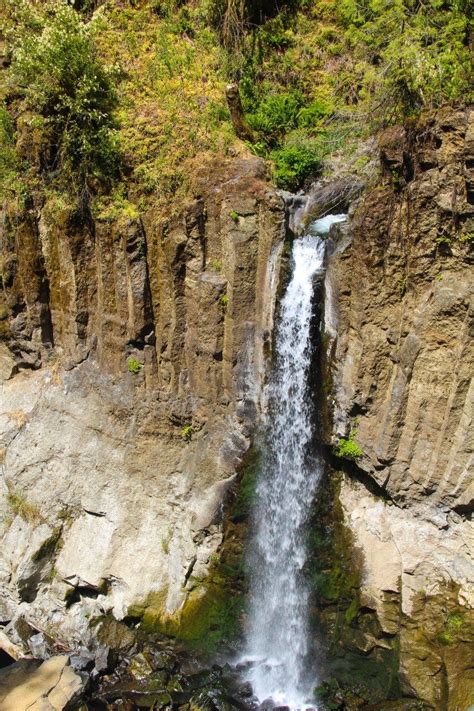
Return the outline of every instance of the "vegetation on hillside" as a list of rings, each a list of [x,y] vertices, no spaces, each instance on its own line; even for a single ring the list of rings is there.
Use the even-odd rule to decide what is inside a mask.
[[[32,132],[38,151],[36,168],[52,179],[57,178],[64,187],[79,195],[82,201],[87,198],[83,191],[88,191],[94,180],[103,181],[116,175],[118,167],[118,152],[115,139],[113,112],[117,105],[114,75],[100,61],[94,42],[98,27],[94,19],[86,23],[75,9],[66,2],[46,2],[42,8],[25,0],[10,5],[10,25],[7,35],[11,56],[8,80],[10,89],[22,99],[21,110],[25,120],[25,131]]]
[[[325,155],[339,149],[350,153],[356,142],[385,125],[416,116],[420,111],[448,102],[472,101],[471,64],[472,19],[468,0],[287,0],[142,0],[73,0],[7,0],[3,23],[8,65],[0,84],[0,192],[22,196],[38,189],[60,191],[93,207],[101,215],[115,214],[106,203],[144,206],[149,200],[170,202],[170,197],[184,191],[195,164],[212,155],[224,156],[245,150],[234,134],[225,100],[225,86],[230,80],[239,82],[245,116],[257,139],[247,149],[270,160],[277,185],[294,191],[321,169]]]

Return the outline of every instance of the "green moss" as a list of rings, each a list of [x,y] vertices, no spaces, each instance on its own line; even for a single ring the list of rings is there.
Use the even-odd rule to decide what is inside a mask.
[[[449,645],[453,644],[454,640],[454,636],[453,635],[450,631],[446,630],[439,634],[438,639],[441,643],[445,645]]]
[[[228,592],[223,586],[210,582],[193,590],[180,613],[178,623],[172,620],[165,622],[165,631],[180,639],[189,643],[194,648],[207,655],[212,653],[219,642],[232,636],[237,630],[238,620],[243,608],[242,598],[229,598]]]
[[[247,453],[240,469],[240,477],[234,501],[230,510],[230,518],[235,523],[239,523],[247,520],[249,516],[255,497],[261,460],[260,453],[254,446]]]
[[[222,574],[218,564],[211,572],[206,581],[197,585],[188,595],[182,607],[172,615],[166,612],[166,604],[167,589],[150,593],[142,604],[130,606],[126,617],[142,621],[140,627],[147,632],[156,632],[183,642],[187,648],[206,658],[214,655],[219,645],[237,635],[240,628],[240,620],[244,604],[243,597],[235,594],[229,585],[228,576]]]
[[[161,590],[150,592],[142,603],[135,603],[128,608],[126,617],[135,620],[140,620],[143,627],[148,631],[161,630],[162,624],[161,620],[165,617],[167,590],[166,588]]]
[[[448,615],[447,623],[450,628],[455,631],[460,631],[463,627],[465,623],[464,615],[455,613]]]
[[[398,698],[398,641],[390,636],[384,635],[375,613],[361,606],[360,591],[363,562],[362,554],[355,548],[351,533],[344,525],[344,516],[339,497],[340,478],[337,472],[327,474],[320,488],[321,494],[313,505],[308,546],[310,553],[308,571],[312,585],[312,610],[311,619],[316,635],[322,635],[327,648],[327,670],[342,693],[357,694],[371,704],[390,698]],[[384,647],[375,647],[367,653],[365,646],[366,639],[384,639]]]
[[[322,601],[323,605],[337,603],[338,612],[342,611],[342,619],[344,620],[345,611],[350,608],[350,622],[354,618],[357,612],[356,604],[358,599],[362,563],[361,556],[354,550],[350,533],[343,524],[343,513],[338,497],[339,482],[335,476],[328,476],[324,486],[324,496],[318,497],[313,506],[311,520],[312,524],[308,541],[311,577],[316,598]]]
[[[345,594],[351,590],[356,576],[351,574],[350,569],[346,567],[343,561],[335,560],[332,566],[329,570],[317,572],[313,575],[313,583],[319,595],[327,601],[339,601]]]
[[[214,259],[210,261],[209,265],[212,270],[218,273],[222,272],[222,264],[221,260],[217,259]]]
[[[205,579],[193,578],[192,571],[189,577],[183,606],[171,615],[166,611],[167,588],[149,594],[144,601],[129,608],[127,617],[145,633],[158,633],[179,641],[186,648],[205,658],[212,658],[222,646],[229,647],[240,634],[246,592],[243,542],[246,531],[246,523],[254,493],[259,457],[256,449],[251,449],[245,458],[240,471],[240,481],[233,495],[224,504],[224,537],[220,549],[209,556],[209,569]]]
[[[464,615],[457,613],[452,613],[447,616],[443,630],[438,634],[438,641],[444,645],[452,645],[457,641],[459,636],[465,625]]]
[[[354,598],[349,606],[345,611],[344,616],[344,620],[346,625],[350,625],[356,617],[358,612],[360,603],[358,598],[354,596]]]

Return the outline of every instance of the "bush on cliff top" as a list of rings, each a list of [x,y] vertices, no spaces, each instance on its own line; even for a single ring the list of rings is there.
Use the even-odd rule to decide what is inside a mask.
[[[11,117],[7,109],[4,105],[0,105],[0,192],[7,188],[12,188],[12,184],[16,182],[19,167],[15,149],[15,128]]]
[[[241,45],[244,35],[253,28],[262,24],[269,18],[279,14],[282,8],[299,6],[301,0],[204,0],[204,6],[208,20],[217,31],[221,42],[228,49],[233,51]]]
[[[358,93],[358,101],[365,101],[372,111],[374,117],[385,123],[402,119],[425,107],[436,107],[446,101],[462,98],[468,101],[472,94],[472,88],[470,35],[473,27],[473,17],[469,10],[469,0],[429,0],[423,3],[412,0],[343,0],[339,6],[339,16],[344,26],[348,52],[353,55],[356,65],[354,80],[358,74],[361,83]]]
[[[236,155],[236,140],[224,100],[227,81],[239,81],[245,113],[258,138],[253,151],[274,161],[274,178],[280,186],[295,189],[320,168],[322,156],[340,149],[350,161],[351,150],[379,127],[448,100],[469,101],[469,44],[473,25],[467,0],[389,0],[290,0],[286,3],[270,0],[145,0],[117,3],[86,0],[7,1],[9,31],[5,34],[13,61],[7,107],[15,120],[26,108],[43,151],[41,168],[29,165],[28,178],[52,178],[78,190],[85,184],[97,188],[117,172],[118,143],[127,179],[123,194],[132,203],[160,202],[166,212],[181,201],[170,196],[184,195],[198,155]],[[234,17],[240,24],[229,45],[224,35],[224,24]],[[116,90],[117,75],[105,67],[120,67],[120,96]],[[21,143],[23,127],[18,123],[17,137]],[[114,116],[121,125],[115,132]]]
[[[311,140],[304,136],[297,136],[290,136],[289,140],[281,147],[276,149],[270,153],[270,157],[273,161],[274,165],[273,177],[278,187],[292,191],[296,191],[306,179],[316,174],[321,167],[321,148],[317,141]]]
[[[94,39],[99,24],[92,22],[86,23],[80,14],[65,0],[53,0],[41,6],[27,0],[9,1],[11,27],[8,36],[12,57],[10,80],[16,91],[23,96],[28,109],[41,117],[45,124],[45,134],[50,138],[47,156],[43,156],[46,171],[63,176],[80,191],[89,178],[107,178],[116,172],[118,161],[112,114],[117,102],[112,72],[105,67],[97,55]]]

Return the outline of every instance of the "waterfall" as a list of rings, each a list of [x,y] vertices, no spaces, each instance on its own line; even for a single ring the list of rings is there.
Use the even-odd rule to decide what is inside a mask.
[[[308,620],[309,590],[303,575],[303,567],[307,558],[305,527],[323,465],[310,452],[312,432],[309,380],[312,351],[310,340],[313,310],[314,281],[323,271],[325,241],[317,234],[326,234],[328,218],[312,224],[308,235],[294,242],[292,255],[293,267],[292,276],[282,300],[276,334],[276,361],[268,388],[268,410],[261,476],[258,484],[254,511],[252,543],[249,554],[250,600],[245,659],[251,664],[248,678],[260,702],[271,697],[275,703],[300,708],[310,701],[315,682],[314,674],[306,675],[309,647]],[[340,216],[332,216],[334,222],[340,221]]]

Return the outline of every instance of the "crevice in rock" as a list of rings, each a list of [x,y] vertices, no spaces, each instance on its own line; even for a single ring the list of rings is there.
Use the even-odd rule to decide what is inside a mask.
[[[101,595],[107,595],[110,588],[110,580],[104,580],[100,586],[85,584],[81,584],[71,588],[71,591],[67,594],[65,599],[66,603],[66,609],[69,609],[73,605],[81,601],[81,598],[97,599]]]
[[[453,511],[464,518],[468,520],[472,520],[472,518],[474,511],[474,502],[472,499],[469,503],[463,504],[455,504],[453,507]]]
[[[84,512],[89,515],[96,517],[106,517],[106,513],[101,511],[94,511],[84,508],[83,507]]]
[[[50,294],[49,281],[44,270],[41,280],[39,293],[40,313],[41,339],[44,346],[48,348],[54,348],[54,343],[53,326],[50,308]]]
[[[374,496],[397,505],[397,503],[390,495],[384,486],[380,485],[370,474],[357,465],[355,461],[335,456],[331,448],[326,447],[325,454],[326,460],[334,470],[338,470],[343,472],[350,478],[358,481]]]
[[[2,649],[0,649],[0,669],[7,667],[15,663],[16,660],[12,657],[5,651]]]
[[[191,575],[197,560],[197,556],[193,556],[192,560],[191,561],[185,574],[184,584],[186,584],[188,581]]]
[[[155,345],[156,339],[156,325],[155,316],[150,279],[150,272],[148,260],[148,244],[146,231],[143,222],[140,217],[140,225],[142,237],[143,255],[145,270],[144,297],[144,325],[139,336],[146,344]]]

